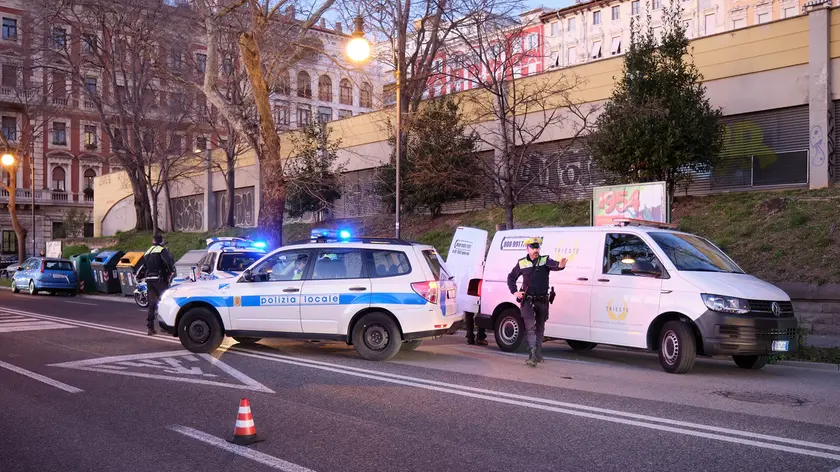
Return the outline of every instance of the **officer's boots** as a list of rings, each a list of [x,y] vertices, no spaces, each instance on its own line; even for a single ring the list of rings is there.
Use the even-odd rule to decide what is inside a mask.
[[[529,348],[529,357],[526,361],[526,365],[530,366],[531,367],[536,367],[537,365],[537,348]]]
[[[537,346],[535,352],[535,358],[538,363],[542,363],[546,361],[542,355],[541,350],[542,346]]]

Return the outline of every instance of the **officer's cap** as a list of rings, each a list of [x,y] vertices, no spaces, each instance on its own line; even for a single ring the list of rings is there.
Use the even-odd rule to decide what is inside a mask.
[[[530,237],[525,240],[525,244],[527,247],[531,247],[537,249],[542,245],[543,239],[542,237]]]

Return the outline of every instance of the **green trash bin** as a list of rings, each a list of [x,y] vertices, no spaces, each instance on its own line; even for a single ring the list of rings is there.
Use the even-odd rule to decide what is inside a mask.
[[[135,276],[136,271],[139,267],[143,258],[144,252],[128,252],[119,259],[116,268],[118,275],[121,290],[123,295],[132,296],[136,287],[137,282]]]
[[[97,253],[91,264],[94,275],[94,279],[97,291],[108,294],[120,293],[121,289],[117,272],[116,266],[120,259],[124,253],[123,251],[106,251]]]
[[[91,264],[91,263],[96,254],[86,253],[74,255],[69,258],[76,271],[79,283],[79,291],[82,293],[91,293],[96,292],[96,287]]]

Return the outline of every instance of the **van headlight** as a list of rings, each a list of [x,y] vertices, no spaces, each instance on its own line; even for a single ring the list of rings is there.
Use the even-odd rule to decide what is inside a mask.
[[[749,302],[743,299],[718,295],[706,294],[701,294],[702,298],[708,309],[718,312],[738,314],[745,314],[750,312]]]

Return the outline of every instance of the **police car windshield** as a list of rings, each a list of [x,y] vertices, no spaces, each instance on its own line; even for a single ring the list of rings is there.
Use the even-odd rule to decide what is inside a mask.
[[[218,269],[224,271],[241,272],[248,268],[255,262],[261,258],[264,254],[255,252],[253,253],[245,253],[221,254],[221,256]]]
[[[705,239],[692,235],[664,232],[652,232],[648,234],[658,245],[679,271],[715,272],[744,273],[728,256]]]

